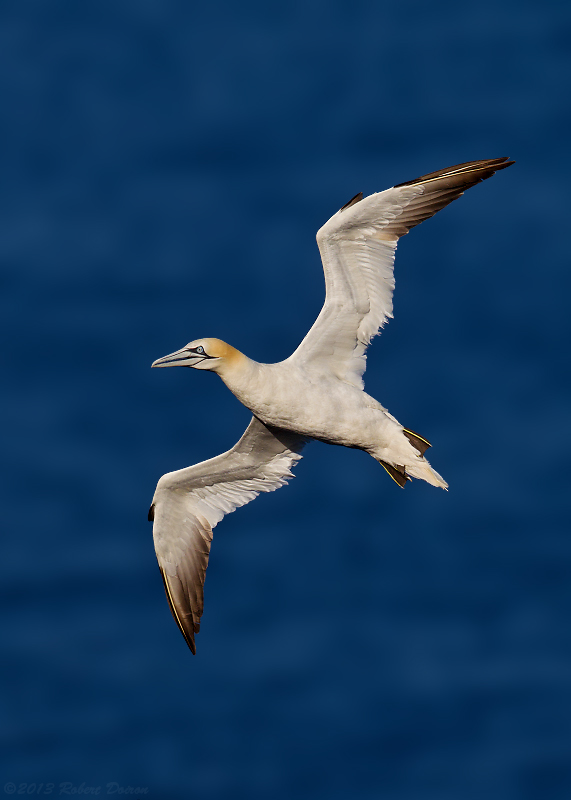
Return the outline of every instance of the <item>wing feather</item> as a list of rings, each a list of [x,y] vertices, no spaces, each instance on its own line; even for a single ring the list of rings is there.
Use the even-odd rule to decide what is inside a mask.
[[[300,452],[307,440],[295,434],[266,426],[254,417],[239,442],[228,452],[195,466],[164,475],[159,481],[153,500],[149,517],[154,519],[153,534],[156,553],[170,609],[191,651],[196,653],[194,637],[199,630],[203,607],[203,588],[210,550],[213,529],[224,516],[254,499],[259,493],[272,491],[284,485],[292,476],[291,469],[301,457]]]
[[[345,381],[363,388],[362,376],[366,366],[366,349],[371,340],[393,315],[392,297],[395,285],[393,267],[396,248],[399,238],[463,194],[465,190],[514,163],[504,158],[468,162],[434,172],[363,199],[358,194],[318,231],[317,240],[323,264],[326,287],[325,303],[315,323],[291,358],[315,369],[326,369]]]

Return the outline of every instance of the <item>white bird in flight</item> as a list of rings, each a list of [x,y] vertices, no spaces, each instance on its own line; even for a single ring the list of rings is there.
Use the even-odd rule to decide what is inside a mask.
[[[364,392],[363,374],[366,366],[366,348],[392,314],[393,266],[398,238],[454,200],[467,189],[514,163],[506,158],[468,162],[431,173],[367,197],[357,194],[318,231],[317,238],[325,275],[326,299],[318,318],[295,352],[288,359],[276,364],[259,364],[217,338],[196,339],[181,349],[154,362],[153,367],[181,366],[216,372],[230,390],[254,415],[240,441],[229,451],[197,465],[164,475],[159,480],[149,512],[156,553],[170,609],[191,651],[195,653],[195,638],[203,611],[203,588],[214,526],[227,514],[253,500],[259,493],[272,491],[286,484],[305,444],[312,439],[363,450],[375,458],[401,488],[413,477],[445,489],[448,485],[423,456],[430,443],[423,437],[400,424],[378,401]]]

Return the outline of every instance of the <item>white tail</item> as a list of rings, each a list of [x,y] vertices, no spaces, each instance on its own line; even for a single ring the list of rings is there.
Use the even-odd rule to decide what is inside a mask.
[[[406,472],[409,476],[423,480],[434,486],[440,487],[446,490],[448,489],[448,485],[444,479],[433,469],[427,460],[423,458],[419,458],[414,464],[406,466]]]

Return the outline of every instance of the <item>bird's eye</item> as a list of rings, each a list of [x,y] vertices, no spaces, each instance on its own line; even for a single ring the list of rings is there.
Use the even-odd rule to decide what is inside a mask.
[[[199,354],[204,354],[205,351],[204,350],[203,346],[199,346],[196,348],[196,352]]]

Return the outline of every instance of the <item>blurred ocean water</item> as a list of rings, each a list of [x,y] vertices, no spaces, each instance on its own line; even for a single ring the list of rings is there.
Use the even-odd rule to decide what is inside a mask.
[[[55,784],[133,787],[159,798],[362,800],[565,800],[571,796],[571,547],[567,458],[570,444],[568,330],[568,148],[571,10],[565,3],[397,4],[308,2],[288,5],[218,2],[204,5],[144,0],[8,1],[0,7],[1,141],[0,292],[3,372],[2,703],[2,787]],[[250,417],[217,379],[185,370],[150,371],[150,362],[200,336],[219,336],[260,361],[279,361],[296,347],[322,306],[323,279],[314,236],[319,226],[357,191],[370,193],[456,162],[510,154],[517,162],[402,239],[396,258],[395,318],[369,351],[367,387],[400,421],[432,440],[431,462],[451,484],[448,494],[416,483],[401,493],[374,461],[356,452],[312,444],[289,487],[239,510],[215,530],[197,658],[192,658],[168,611],[155,559],[146,512],[159,475],[220,453],[236,441]]]

